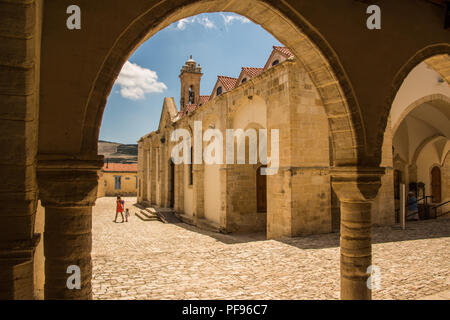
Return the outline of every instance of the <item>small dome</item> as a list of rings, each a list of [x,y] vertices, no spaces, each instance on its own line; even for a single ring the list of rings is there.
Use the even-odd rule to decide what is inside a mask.
[[[191,55],[189,60],[186,61],[186,63],[194,63],[196,62],[192,59],[192,55]]]

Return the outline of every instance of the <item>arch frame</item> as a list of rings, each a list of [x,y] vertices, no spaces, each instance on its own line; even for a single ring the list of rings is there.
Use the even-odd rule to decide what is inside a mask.
[[[118,76],[123,65],[134,50],[147,39],[165,27],[182,18],[206,12],[232,12],[243,15],[261,26],[288,46],[305,67],[321,97],[328,117],[333,146],[333,158],[336,165],[357,165],[366,153],[366,142],[364,126],[360,109],[351,83],[336,53],[323,36],[299,13],[285,1],[280,2],[277,8],[262,0],[251,0],[227,2],[216,0],[201,1],[197,0],[186,0],[181,3],[173,3],[168,0],[163,0],[136,17],[117,39],[105,58],[92,85],[87,102],[82,137],[81,154],[97,153],[97,144],[102,117],[106,102],[115,80]],[[286,29],[291,36],[291,41],[287,36],[282,28]]]
[[[418,107],[426,103],[430,103],[439,100],[443,101],[449,104],[450,107],[450,97],[446,96],[442,94],[432,94],[423,97],[415,101],[406,108],[404,109],[399,118],[392,129],[392,136],[396,136],[395,135],[400,125],[411,112]]]
[[[378,132],[376,138],[376,149],[381,150],[383,145],[384,135],[393,103],[398,92],[405,79],[416,66],[425,61],[429,65],[438,73],[445,78],[448,84],[450,77],[443,76],[444,72],[444,69],[437,66],[437,64],[432,63],[430,59],[448,56],[447,57],[448,61],[450,61],[450,43],[438,43],[423,48],[417,52],[402,66],[393,79],[391,86],[391,90],[382,109],[382,115],[378,127]],[[394,135],[396,130],[392,130]],[[396,123],[401,123],[401,121]]]

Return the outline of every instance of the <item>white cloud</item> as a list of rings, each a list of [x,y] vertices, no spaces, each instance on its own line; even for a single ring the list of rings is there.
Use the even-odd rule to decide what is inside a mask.
[[[177,24],[176,28],[179,30],[183,30],[185,29],[187,24],[192,23],[191,19],[187,18],[183,19],[182,19],[177,22]]]
[[[224,20],[224,23],[226,27],[227,27],[233,23],[234,21],[239,22],[243,24],[250,23],[251,21],[245,17],[237,15],[227,15],[221,14]]]
[[[167,89],[167,86],[163,83],[158,81],[158,77],[156,72],[139,66],[139,65],[127,61],[124,65],[116,81],[116,82],[120,87],[120,92],[122,97],[133,100],[137,100],[144,99],[146,93],[160,93]]]
[[[176,24],[176,29],[179,30],[185,30],[188,24],[197,23],[203,26],[208,29],[212,29],[216,28],[216,26],[208,17],[204,16],[195,16],[195,17],[180,19]]]
[[[207,17],[197,17],[197,21],[206,28],[211,29],[216,27],[214,23]]]

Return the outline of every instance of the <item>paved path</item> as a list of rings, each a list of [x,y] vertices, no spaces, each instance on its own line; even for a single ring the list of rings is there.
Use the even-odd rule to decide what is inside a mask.
[[[218,234],[201,230],[185,224],[164,224],[158,221],[144,222],[132,215],[128,223],[114,223],[114,198],[102,198],[97,200],[93,215],[93,299],[339,299],[339,234],[320,235],[279,241],[264,240],[264,236],[259,234],[235,236]],[[416,299],[435,296],[450,289],[450,219],[410,223],[406,231],[386,227],[373,228],[373,262],[381,270],[381,288],[373,291],[373,299]],[[136,198],[125,198],[127,207],[131,208]]]

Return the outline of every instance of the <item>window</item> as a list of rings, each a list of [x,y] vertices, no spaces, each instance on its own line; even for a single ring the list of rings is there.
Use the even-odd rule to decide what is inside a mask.
[[[194,89],[192,85],[191,85],[189,89],[189,104],[195,104],[195,100]]]
[[[278,64],[279,64],[279,60],[275,60],[274,62],[273,60],[272,66],[274,66]]]
[[[243,78],[241,82],[241,83],[245,83],[247,80],[247,78]]]
[[[218,96],[222,94],[222,88],[223,87],[219,86],[216,91],[216,95]]]
[[[114,176],[115,180],[115,190],[120,190],[121,188],[121,176]]]

